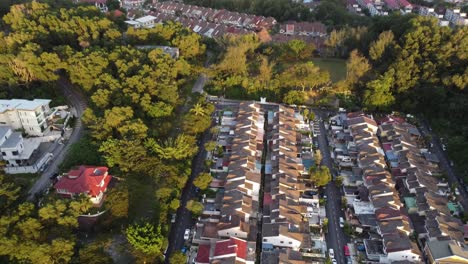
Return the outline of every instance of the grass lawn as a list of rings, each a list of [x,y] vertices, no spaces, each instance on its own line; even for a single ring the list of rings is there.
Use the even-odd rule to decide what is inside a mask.
[[[323,70],[329,71],[331,80],[335,83],[346,78],[346,61],[341,59],[329,58],[315,58],[312,60],[315,65],[319,67]]]

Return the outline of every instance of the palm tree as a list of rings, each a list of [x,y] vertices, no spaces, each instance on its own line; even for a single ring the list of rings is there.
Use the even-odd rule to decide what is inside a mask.
[[[200,116],[204,116],[206,115],[205,110],[201,104],[199,103],[198,103],[193,106],[193,108],[189,111],[195,115]]]

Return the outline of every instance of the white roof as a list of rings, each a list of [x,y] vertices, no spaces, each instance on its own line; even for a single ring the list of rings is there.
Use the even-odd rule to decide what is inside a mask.
[[[129,20],[127,21],[124,22],[131,25],[135,25],[139,24],[139,23],[133,20]]]
[[[149,22],[157,19],[156,18],[156,17],[150,15],[142,17],[141,17],[137,19],[134,20],[140,23],[144,23]]]
[[[0,112],[4,112],[5,111],[14,109],[23,110],[34,110],[39,107],[43,105],[47,105],[52,101],[49,99],[35,99],[31,101],[32,100],[16,99],[12,99],[10,100],[0,100]]]

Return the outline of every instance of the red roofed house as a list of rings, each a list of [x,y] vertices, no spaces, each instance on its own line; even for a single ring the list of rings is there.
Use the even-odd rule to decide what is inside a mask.
[[[217,241],[215,247],[214,253],[210,260],[230,259],[230,258],[238,260],[245,261],[247,257],[247,241],[243,240],[233,237],[227,240]]]
[[[195,264],[208,264],[210,263],[209,259],[210,253],[210,245],[199,245],[196,258],[195,259]]]
[[[195,264],[222,263],[254,263],[255,259],[254,258],[254,247],[250,246],[247,241],[234,237],[224,240],[216,241],[216,244],[206,245],[200,245],[198,249],[197,255],[195,259]]]
[[[108,167],[100,167],[86,166],[82,165],[76,169],[71,169],[68,173],[61,176],[54,187],[56,189],[57,193],[70,198],[76,195],[79,195],[83,193],[89,196],[92,203],[98,205],[101,203],[103,196],[112,177],[112,176],[108,174]]]

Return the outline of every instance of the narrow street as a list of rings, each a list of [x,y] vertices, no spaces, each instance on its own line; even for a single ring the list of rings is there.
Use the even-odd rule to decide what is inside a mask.
[[[38,194],[45,190],[51,183],[50,177],[58,172],[58,167],[63,161],[70,146],[81,138],[84,129],[82,125],[81,118],[82,115],[87,106],[85,96],[81,92],[74,88],[67,78],[61,76],[57,83],[58,87],[61,89],[67,100],[71,108],[73,108],[72,113],[75,118],[75,125],[72,133],[68,141],[55,147],[53,151],[54,158],[44,171],[39,179],[34,184],[29,191],[28,201],[33,201]]]
[[[333,247],[335,254],[335,258],[338,264],[342,264],[346,263],[344,253],[343,251],[346,244],[346,239],[342,228],[340,228],[339,221],[339,217],[344,217],[344,214],[341,208],[341,193],[340,191],[333,181],[326,186],[325,193],[327,197],[326,206],[326,210],[328,221],[328,232],[326,235],[326,241],[329,249]],[[332,160],[330,156],[329,144],[326,135],[326,130],[323,121],[316,121],[320,124],[315,124],[314,126],[318,126],[320,132],[317,136],[322,157],[322,165],[326,165],[330,170],[333,180],[337,174],[334,170],[332,164]],[[321,112],[315,110],[317,118],[324,119],[326,115],[319,113]]]
[[[177,211],[176,216],[176,221],[172,225],[170,233],[168,238],[169,244],[165,256],[166,256],[165,263],[169,264],[169,258],[172,252],[180,250],[183,248],[185,242],[183,237],[185,229],[190,229],[193,227],[194,221],[192,218],[191,212],[185,208],[187,201],[197,196],[196,189],[197,188],[193,185],[193,181],[196,176],[203,171],[204,167],[204,163],[206,152],[204,148],[204,144],[210,139],[210,134],[206,131],[201,137],[198,145],[199,151],[192,161],[192,171],[190,177],[187,182],[182,192],[182,195],[180,201],[180,206]]]
[[[423,121],[420,127],[423,136],[427,135],[431,135],[431,140],[432,146],[429,150],[433,153],[436,154],[440,162],[439,165],[442,169],[447,174],[450,185],[454,184],[459,187],[460,195],[458,198],[465,210],[468,210],[468,194],[465,187],[463,180],[456,175],[453,168],[450,163],[447,153],[443,150],[442,145],[439,139],[438,135],[431,131],[427,122]]]

